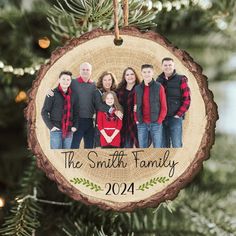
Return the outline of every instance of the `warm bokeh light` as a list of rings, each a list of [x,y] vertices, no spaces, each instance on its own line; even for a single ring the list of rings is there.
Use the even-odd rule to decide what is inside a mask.
[[[5,203],[5,201],[1,196],[0,198],[0,208],[4,207]]]
[[[42,37],[44,38],[40,38],[38,41],[39,46],[44,49],[48,48],[50,44],[50,41],[48,37]]]
[[[24,101],[28,100],[27,99],[27,96],[26,92],[22,91],[20,91],[17,95],[15,99],[15,102],[18,103]]]

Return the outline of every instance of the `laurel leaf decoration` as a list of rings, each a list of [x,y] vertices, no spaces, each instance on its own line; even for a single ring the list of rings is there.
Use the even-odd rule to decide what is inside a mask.
[[[91,188],[89,189],[96,191],[94,192],[103,191],[103,189],[101,188],[102,187],[92,182],[87,179],[83,178],[76,178],[76,177],[72,179],[71,178],[70,182],[75,184],[77,185],[81,185],[79,184],[86,186],[84,187]]]
[[[163,184],[169,181],[169,178],[168,178],[164,176],[165,177],[157,177],[153,178],[146,182],[140,185],[137,190],[145,191],[146,190],[152,187],[158,183],[162,183]]]

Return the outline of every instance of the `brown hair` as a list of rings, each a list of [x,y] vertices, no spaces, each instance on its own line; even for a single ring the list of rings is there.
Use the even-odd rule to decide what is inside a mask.
[[[173,59],[169,57],[166,57],[162,59],[162,65],[164,61],[173,61],[174,63],[174,60]]]
[[[126,87],[127,83],[125,79],[125,75],[128,70],[129,70],[133,71],[136,79],[135,81],[135,85],[139,84],[140,82],[139,78],[135,70],[131,67],[127,67],[123,72],[122,79],[120,83],[118,84],[117,89],[121,89],[125,87]]]
[[[153,69],[153,65],[149,64],[144,64],[141,66],[141,70],[148,68]]]
[[[60,71],[59,78],[63,75],[70,75],[68,76],[72,77],[72,73],[69,71],[62,71],[61,73]]]
[[[114,99],[114,107],[115,109],[120,111],[123,112],[123,109],[118,100],[116,93],[113,91],[108,91],[110,92],[105,92],[102,97],[102,98],[105,103],[106,97],[109,95],[107,94],[112,94]]]
[[[112,84],[110,90],[113,91],[116,89],[116,85],[117,83],[115,75],[111,72],[107,71],[106,71],[102,73],[98,79],[97,84],[97,88],[103,91],[105,91],[103,87],[103,83],[101,82],[103,82],[103,78],[108,75],[110,75],[112,79]]]

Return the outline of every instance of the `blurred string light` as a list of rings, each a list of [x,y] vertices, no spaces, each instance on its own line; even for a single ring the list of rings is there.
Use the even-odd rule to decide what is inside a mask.
[[[15,98],[15,102],[18,103],[27,101],[27,97],[28,99],[26,92],[24,91],[20,91]]]
[[[1,196],[0,198],[0,208],[3,208],[5,205],[5,201]]]
[[[37,71],[40,69],[41,65],[41,64],[29,67],[21,68],[15,68],[11,65],[4,65],[4,64],[1,60],[0,62],[0,69],[5,73],[11,73],[17,76],[22,76],[26,74],[34,75],[36,72]],[[46,63],[50,60],[46,59],[44,63]]]
[[[174,1],[172,4],[172,5],[176,10],[180,10],[181,8],[181,2],[179,1]]]
[[[145,0],[144,2],[143,0],[143,5],[146,11],[147,10],[149,11],[152,10],[153,4],[154,3],[150,0]]]
[[[148,0],[144,0],[143,3],[144,10],[153,10],[157,12],[164,11],[171,12],[169,11],[175,10],[179,10],[184,7],[189,7],[191,3],[191,5],[197,5],[203,9],[204,10],[210,9],[212,6],[213,5],[211,0],[184,0],[166,1]]]
[[[215,20],[217,27],[221,30],[226,30],[228,27],[228,23],[223,19],[220,18]]]
[[[162,11],[163,7],[162,2],[158,1],[156,2],[154,2],[153,5],[153,9],[158,11],[158,12]]]
[[[45,49],[49,47],[50,45],[50,41],[48,37],[45,37],[41,38],[38,40],[38,44],[41,48]]]
[[[207,10],[211,8],[212,6],[213,5],[211,0],[199,0],[198,3],[198,4],[203,10]]]
[[[190,1],[188,0],[181,0],[180,2],[183,6],[188,7],[190,3]]]
[[[197,5],[199,2],[199,0],[191,0],[191,1],[193,5]]]
[[[215,15],[213,17],[214,22],[215,20],[216,25],[219,29],[223,31],[224,30],[225,30],[229,27],[229,23],[226,20],[226,18],[230,16],[230,13],[228,11],[224,12],[220,11]]]
[[[166,8],[166,11],[169,12],[171,11],[173,7],[171,2],[169,1],[163,3],[163,8]]]

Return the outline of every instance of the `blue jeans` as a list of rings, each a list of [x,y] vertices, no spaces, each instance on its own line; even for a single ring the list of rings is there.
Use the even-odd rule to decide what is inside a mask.
[[[78,129],[74,134],[73,136],[72,147],[74,149],[80,148],[80,144],[83,137],[84,140],[84,148],[93,148],[94,146],[94,131],[93,119],[91,118],[79,118]]]
[[[149,133],[150,135],[153,143],[153,147],[156,148],[160,148],[162,144],[162,124],[158,124],[157,122],[154,122],[150,123],[143,123],[137,124],[138,134],[139,147],[142,148],[147,148],[149,144]]]
[[[70,149],[71,147],[72,140],[73,136],[73,132],[69,132],[65,138],[62,137],[62,131],[60,130],[56,130],[58,131],[50,131],[50,148],[53,149]]]
[[[162,147],[166,148],[170,148],[171,146],[174,148],[181,148],[182,146],[182,125],[183,119],[182,117],[178,118],[172,117],[166,117],[164,121],[163,122],[163,140]]]

